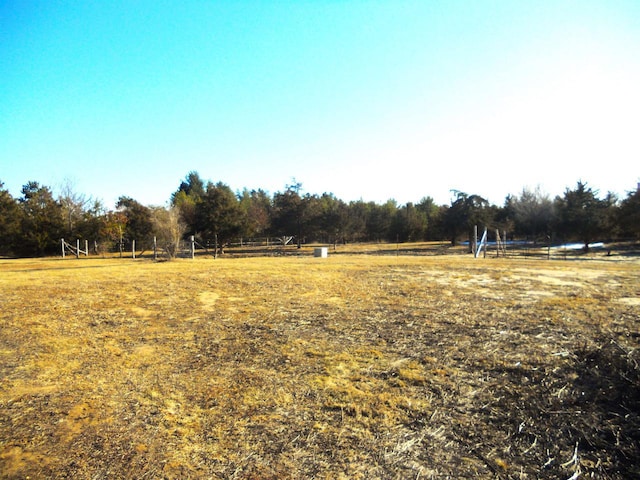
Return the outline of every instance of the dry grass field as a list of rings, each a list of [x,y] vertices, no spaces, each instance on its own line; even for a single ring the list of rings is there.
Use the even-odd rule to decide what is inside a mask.
[[[126,259],[0,260],[0,474],[2,478],[147,479],[167,478],[282,479],[599,478],[640,478],[640,265],[637,260],[601,257],[578,260],[475,259],[465,255],[379,255],[331,253],[325,260],[308,255],[259,258],[203,258],[165,262]]]

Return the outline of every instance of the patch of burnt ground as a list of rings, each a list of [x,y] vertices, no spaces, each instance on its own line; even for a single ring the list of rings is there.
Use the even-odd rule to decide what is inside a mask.
[[[573,425],[572,432],[580,449],[594,458],[595,465],[589,470],[597,472],[601,478],[640,478],[640,383],[639,356],[637,350],[627,351],[616,342],[610,341],[595,349],[585,349],[577,353],[577,378],[574,384],[574,403],[583,413]]]
[[[612,340],[603,339],[599,346],[581,347],[563,367],[533,372],[515,368],[509,368],[499,373],[503,381],[495,385],[495,400],[490,406],[484,405],[474,418],[485,426],[466,425],[467,448],[490,464],[489,455],[480,445],[490,443],[501,446],[501,456],[512,467],[502,472],[493,468],[496,478],[535,478],[572,478],[625,479],[640,478],[640,382],[639,355],[637,350],[628,350]],[[483,441],[474,445],[468,440],[474,436],[481,437]],[[504,433],[503,437],[496,436],[499,431]]]

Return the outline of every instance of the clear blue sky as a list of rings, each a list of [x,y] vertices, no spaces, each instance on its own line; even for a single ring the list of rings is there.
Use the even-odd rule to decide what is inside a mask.
[[[76,191],[102,199],[110,209],[121,194],[147,204],[164,205],[189,171],[197,170],[205,180],[222,181],[234,190],[263,188],[272,194],[296,179],[307,193],[331,192],[345,200],[416,202],[426,195],[448,204],[452,189],[479,194],[500,205],[507,194],[538,186],[553,197],[581,179],[596,189],[625,195],[640,179],[640,1],[539,0],[467,1],[344,0],[288,1],[8,1],[0,2],[0,179],[16,198],[23,184],[32,179],[56,189],[69,180]]]

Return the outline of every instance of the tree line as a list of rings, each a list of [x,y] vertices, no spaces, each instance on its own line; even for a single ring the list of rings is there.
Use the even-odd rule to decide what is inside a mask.
[[[73,186],[65,185],[56,197],[50,187],[29,180],[23,187],[19,198],[13,198],[0,180],[0,256],[41,256],[59,253],[61,238],[88,240],[95,254],[126,248],[133,239],[139,249],[149,249],[153,238],[171,255],[175,253],[181,240],[193,235],[198,243],[222,249],[231,242],[242,239],[267,238],[293,239],[298,246],[308,242],[331,243],[374,242],[448,241],[453,244],[462,239],[470,239],[475,225],[508,232],[509,237],[545,243],[575,241],[588,245],[595,240],[640,239],[640,190],[629,192],[623,200],[610,193],[600,197],[598,191],[581,181],[554,199],[539,190],[523,189],[520,194],[507,196],[502,206],[493,205],[480,195],[454,191],[450,205],[438,205],[427,195],[417,203],[398,204],[394,199],[379,203],[361,200],[346,202],[329,193],[317,194],[303,193],[301,183],[294,182],[272,195],[261,189],[234,192],[226,183],[206,181],[196,172],[190,172],[180,183],[166,207],[144,205],[130,197],[121,196],[113,210],[106,209],[100,201],[74,191]]]

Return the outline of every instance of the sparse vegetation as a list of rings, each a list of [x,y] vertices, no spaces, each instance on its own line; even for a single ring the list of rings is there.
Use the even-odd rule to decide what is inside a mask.
[[[347,253],[319,260],[308,256],[179,260],[163,263],[131,259],[0,260],[0,373],[0,477],[5,478],[516,478],[636,478],[640,473],[640,379],[638,365],[640,275],[637,260],[617,261],[616,255],[587,261],[548,261],[517,259],[475,259],[462,255],[357,255]]]

